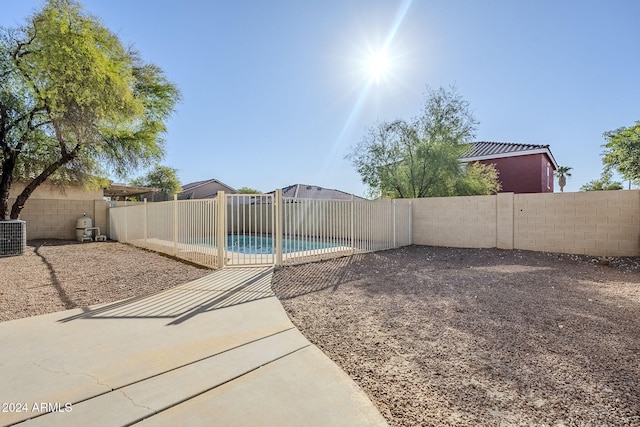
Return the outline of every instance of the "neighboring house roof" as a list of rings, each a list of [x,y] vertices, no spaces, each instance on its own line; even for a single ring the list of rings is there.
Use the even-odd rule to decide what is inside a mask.
[[[471,142],[469,150],[459,160],[465,162],[510,157],[520,156],[532,154],[546,154],[556,170],[559,167],[553,156],[548,145],[494,142],[481,141],[472,143]]]
[[[206,180],[198,181],[182,185],[182,191],[178,195],[178,200],[195,199],[200,199],[213,198],[217,197],[217,192],[220,190],[233,194],[238,193],[237,190],[215,179],[210,179]]]
[[[283,197],[293,198],[308,199],[337,200],[351,200],[351,196],[356,200],[365,200],[367,199],[334,189],[328,189],[316,186],[301,184],[296,184],[282,188]]]

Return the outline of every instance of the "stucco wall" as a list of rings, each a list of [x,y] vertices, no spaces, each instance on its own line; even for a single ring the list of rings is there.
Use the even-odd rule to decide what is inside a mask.
[[[412,227],[413,244],[458,247],[492,247],[603,256],[640,256],[640,190],[628,191],[615,191],[567,193],[525,194],[502,193],[492,196],[413,199]]]

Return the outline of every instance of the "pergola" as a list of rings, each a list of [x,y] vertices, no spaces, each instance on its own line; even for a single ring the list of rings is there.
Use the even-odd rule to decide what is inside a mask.
[[[151,201],[153,201],[153,195],[160,191],[159,189],[151,187],[147,187],[131,186],[125,184],[117,183],[112,183],[104,189],[104,197],[108,197],[112,200],[124,200],[129,197],[139,197],[145,195],[151,195]]]

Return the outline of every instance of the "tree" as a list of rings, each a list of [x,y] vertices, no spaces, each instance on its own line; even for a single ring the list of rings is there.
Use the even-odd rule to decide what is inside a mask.
[[[179,193],[182,189],[180,182],[177,176],[177,170],[168,166],[156,165],[152,170],[145,175],[134,179],[130,181],[130,185],[145,187],[152,187],[156,188],[167,195],[167,198],[171,197],[175,194]]]
[[[142,61],[138,53],[128,48],[96,18],[84,12],[79,4],[72,0],[48,0],[40,11],[35,13],[22,28],[0,29],[0,220],[16,219],[33,191],[45,181],[86,183],[111,173],[121,178],[140,166],[156,163],[164,154],[162,135],[166,130],[165,124],[180,96],[178,89],[166,79],[161,69],[154,65]],[[25,180],[26,185],[9,211],[8,201],[9,191],[15,179]]]
[[[560,187],[560,191],[563,192],[563,189],[566,185],[566,178],[572,176],[570,172],[573,168],[572,167],[564,166],[559,166],[557,170],[553,173],[558,179],[558,183]]]
[[[621,174],[624,179],[637,182],[640,181],[640,121],[636,121],[634,125],[626,128],[622,127],[612,131],[605,132],[604,136],[607,141],[603,146],[605,150],[603,154],[603,162],[607,170],[615,169]]]
[[[379,196],[404,198],[463,195],[491,194],[500,190],[497,171],[494,166],[475,163],[464,166],[458,161],[474,137],[477,123],[469,108],[469,104],[457,94],[456,89],[453,87],[448,90],[443,88],[437,90],[427,89],[424,107],[421,115],[409,121],[399,120],[391,122],[382,122],[370,129],[368,133],[346,158],[350,160],[369,190],[371,197]]]
[[[261,193],[259,190],[247,187],[242,187],[238,189],[238,192],[241,194],[259,194]]]
[[[612,172],[606,169],[602,174],[600,179],[591,181],[581,186],[580,191],[594,191],[615,190],[619,190],[623,189],[622,183],[618,181],[612,181]]]

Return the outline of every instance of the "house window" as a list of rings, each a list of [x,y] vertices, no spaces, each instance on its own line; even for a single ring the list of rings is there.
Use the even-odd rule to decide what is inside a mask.
[[[551,168],[549,163],[547,163],[547,189],[551,189],[552,176],[551,173]]]

